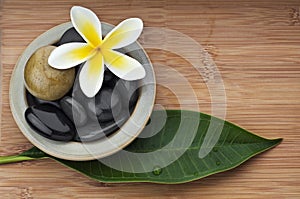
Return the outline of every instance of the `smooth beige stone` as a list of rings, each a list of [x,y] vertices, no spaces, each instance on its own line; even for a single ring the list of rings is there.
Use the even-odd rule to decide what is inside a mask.
[[[75,76],[75,68],[68,69],[64,70],[55,69],[48,64],[48,58],[50,54],[56,47],[54,46],[46,46],[38,49],[30,58],[27,63],[25,67],[24,75],[25,79],[25,85],[29,92],[36,97],[45,100],[56,100],[62,97],[69,91],[72,86],[74,82]]]

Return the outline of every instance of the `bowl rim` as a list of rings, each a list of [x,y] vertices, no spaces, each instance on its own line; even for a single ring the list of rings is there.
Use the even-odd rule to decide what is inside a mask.
[[[73,27],[71,22],[67,22],[56,26],[48,30],[40,35],[31,42],[22,53],[15,64],[10,81],[9,92],[9,99],[11,111],[14,119],[18,127],[26,138],[35,146],[46,153],[57,158],[76,161],[86,161],[105,157],[117,152],[125,147],[133,141],[142,131],[151,115],[154,104],[156,92],[156,83],[154,70],[150,59],[145,51],[139,43],[135,42],[127,47],[125,47],[128,51],[135,50],[137,56],[138,54],[142,60],[146,73],[146,77],[140,81],[144,83],[140,90],[140,95],[135,108],[129,119],[122,125],[118,131],[108,136],[96,141],[83,143],[79,142],[63,142],[50,140],[38,134],[30,128],[25,119],[24,114],[25,111],[28,106],[25,94],[25,90],[24,69],[27,62],[31,55],[40,47],[53,44],[58,41],[63,33],[70,28]],[[103,35],[115,26],[110,24],[101,22]],[[20,98],[20,93],[22,94]]]

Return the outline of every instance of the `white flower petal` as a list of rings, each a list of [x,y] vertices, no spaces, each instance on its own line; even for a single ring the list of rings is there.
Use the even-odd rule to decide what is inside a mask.
[[[130,18],[123,21],[119,24],[104,37],[103,43],[101,48],[112,49],[116,49],[121,48],[135,42],[140,35],[143,29],[143,23],[141,19],[137,18]]]
[[[102,85],[103,79],[104,67],[103,58],[102,54],[98,53],[97,54],[87,61],[82,68],[79,75],[79,82],[81,89],[86,96],[89,97],[94,97],[100,89]]]
[[[120,78],[122,79],[129,80],[135,80],[143,78],[145,75],[145,70],[141,64],[136,60],[128,56],[113,50],[102,50],[103,55],[105,64],[109,69],[111,71]]]
[[[55,68],[60,69],[67,69],[75,66],[79,64],[80,64],[88,59],[92,56],[93,56],[94,52],[92,47],[85,43],[68,43],[60,46],[54,49],[51,53],[48,59],[48,61],[49,65]]]
[[[89,9],[78,6],[73,6],[70,13],[71,15],[71,20],[74,27],[85,40],[88,43],[94,47],[96,47],[101,44],[102,40],[101,24],[99,19],[98,18],[95,13],[90,10]]]

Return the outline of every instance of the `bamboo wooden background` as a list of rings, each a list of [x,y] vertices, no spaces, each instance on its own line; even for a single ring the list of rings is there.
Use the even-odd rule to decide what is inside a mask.
[[[15,63],[22,52],[33,39],[53,26],[69,21],[69,10],[72,5],[81,5],[93,9],[103,21],[115,24],[126,18],[135,16],[142,18],[146,27],[165,27],[179,31],[189,36],[198,42],[210,53],[218,67],[225,85],[227,100],[227,114],[226,119],[262,136],[270,138],[284,137],[283,143],[275,148],[254,158],[233,170],[190,183],[179,185],[160,185],[143,183],[131,184],[107,184],[95,182],[51,160],[44,160],[4,165],[0,165],[0,198],[7,198],[172,198],[300,198],[300,75],[300,0],[262,0],[215,1],[201,0],[169,1],[165,0],[155,1],[144,1],[132,0],[128,1],[104,0],[71,1],[49,0],[1,0],[0,18],[1,30],[1,116],[1,130],[0,155],[9,155],[18,153],[31,147],[16,125],[10,112],[8,95],[9,81]],[[210,113],[210,97],[204,81],[183,58],[169,52],[148,49],[147,51],[153,63],[161,63],[172,67],[187,77],[196,92],[201,111]],[[179,108],[177,99],[166,87],[158,86],[156,103],[161,104],[167,108]],[[155,67],[157,82],[163,85],[170,78],[159,67]],[[195,102],[190,101],[184,108],[193,109]],[[171,83],[185,91],[184,85],[176,85],[176,81]]]

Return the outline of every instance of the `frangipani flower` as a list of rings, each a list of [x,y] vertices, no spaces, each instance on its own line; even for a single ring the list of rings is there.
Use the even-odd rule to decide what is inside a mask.
[[[142,65],[136,60],[128,56],[114,50],[120,48],[124,47],[136,41],[143,29],[143,23],[141,19],[135,18],[130,18],[123,21],[108,33],[102,41],[101,23],[95,13],[88,9],[78,6],[71,7],[71,20],[74,27],[87,43],[74,42],[61,45],[54,50],[53,50],[48,60],[49,65],[58,69],[68,69],[84,62],[85,62],[79,75],[79,83],[83,92],[87,97],[91,97],[95,96],[102,86],[104,71],[104,65],[118,77],[127,80],[135,80],[143,78],[145,75],[145,71]]]

